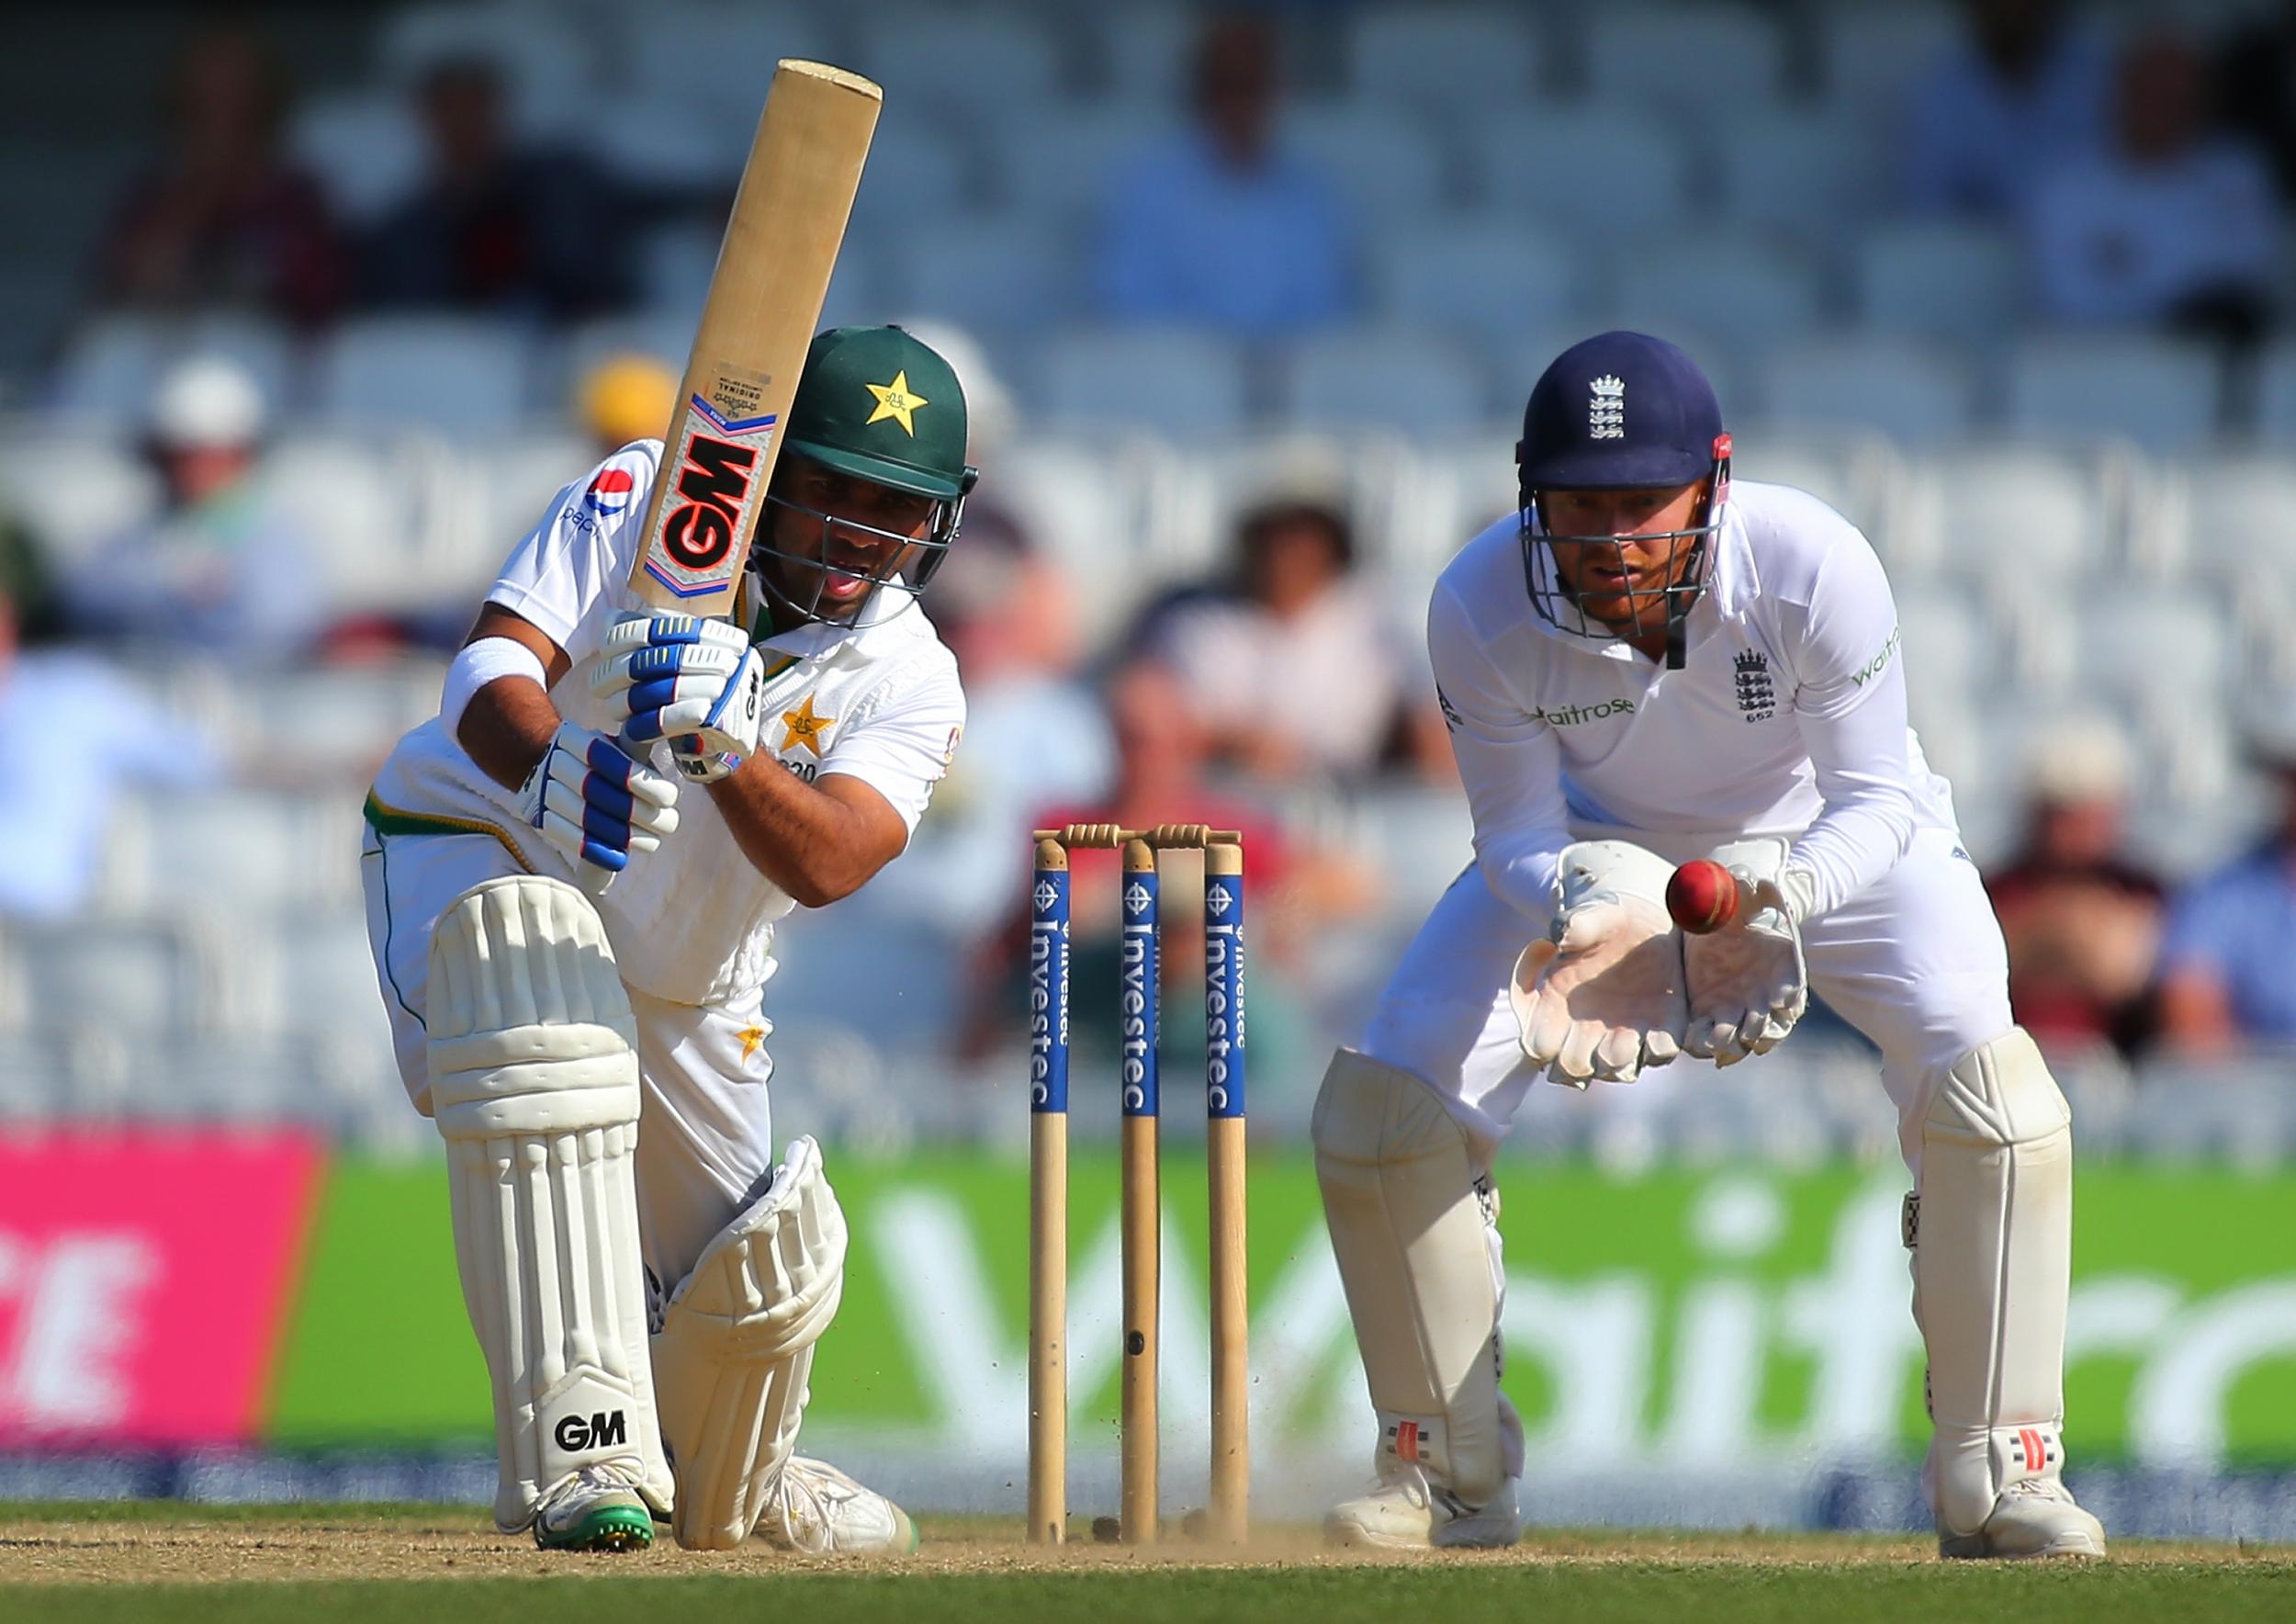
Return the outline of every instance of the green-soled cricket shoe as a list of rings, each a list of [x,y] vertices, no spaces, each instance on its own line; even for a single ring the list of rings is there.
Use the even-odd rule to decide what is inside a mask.
[[[624,1474],[611,1467],[594,1465],[582,1467],[544,1497],[532,1528],[537,1547],[552,1551],[617,1552],[647,1549],[653,1539],[653,1517],[648,1506]]]

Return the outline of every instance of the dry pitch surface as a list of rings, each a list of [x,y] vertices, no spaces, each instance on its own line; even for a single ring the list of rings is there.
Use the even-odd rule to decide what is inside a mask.
[[[760,1547],[729,1553],[690,1553],[667,1546],[622,1558],[549,1555],[493,1532],[465,1507],[219,1507],[169,1505],[0,1506],[0,1616],[11,1619],[310,1619],[333,1608],[365,1620],[452,1616],[464,1620],[620,1620],[666,1601],[712,1618],[847,1615],[883,1624],[1084,1616],[1092,1622],[1265,1618],[1323,1624],[1412,1617],[1751,1619],[2016,1618],[2022,1624],[2165,1617],[2296,1620],[2296,1549],[2123,1542],[2109,1563],[1941,1564],[1929,1541],[1840,1536],[1534,1534],[1514,1551],[1394,1556],[1327,1551],[1304,1528],[1265,1529],[1244,1551],[1224,1551],[1177,1537],[1147,1551],[1083,1540],[1050,1551],[1022,1543],[1017,1523],[928,1518],[919,1553],[874,1562],[793,1558]]]

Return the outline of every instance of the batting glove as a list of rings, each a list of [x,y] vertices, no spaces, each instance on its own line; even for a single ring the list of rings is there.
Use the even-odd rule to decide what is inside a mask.
[[[677,783],[633,759],[604,734],[568,722],[562,724],[521,790],[521,810],[526,823],[571,859],[586,889],[602,891],[636,853],[655,850],[677,826]]]
[[[767,656],[750,643],[743,629],[725,622],[685,616],[627,616],[609,631],[590,683],[626,738],[638,744],[667,738],[678,773],[694,782],[710,782],[729,775],[757,747],[766,710]]]

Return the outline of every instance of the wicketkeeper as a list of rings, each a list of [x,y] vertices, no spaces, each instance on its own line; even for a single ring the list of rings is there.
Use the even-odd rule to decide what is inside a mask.
[[[2101,1555],[2103,1531],[2062,1484],[2062,1368],[2069,1279],[2071,1142],[2067,1103],[2008,1005],[2004,943],[1975,868],[1961,846],[1950,795],[1908,727],[1896,610],[1879,560],[1860,533],[1816,498],[1785,487],[1730,482],[1728,441],[1713,389],[1681,349],[1642,334],[1612,332],[1564,351],[1532,390],[1519,448],[1520,512],[1472,539],[1439,579],[1429,612],[1430,652],[1475,829],[1476,860],[1439,901],[1390,982],[1359,1042],[1333,1059],[1312,1119],[1320,1183],[1380,1428],[1378,1488],[1331,1513],[1333,1536],[1397,1545],[1503,1546],[1520,1536],[1524,1431],[1500,1388],[1502,1273],[1491,1161],[1534,1081],[1624,1083],[1683,1054],[1726,1066],[1784,1041],[1814,989],[1878,1046],[1914,1190],[1905,1207],[1935,1433],[1924,1475],[1946,1556]],[[1710,857],[1735,871],[1749,903],[1725,930],[1687,937],[1672,925],[1662,895],[1678,863]]]
[[[938,355],[899,328],[823,333],[809,350],[732,622],[651,613],[625,586],[663,447],[636,441],[567,488],[510,558],[447,677],[440,716],[407,735],[382,768],[367,804],[363,863],[370,936],[407,1089],[446,1140],[464,1299],[491,1375],[500,1463],[497,1523],[554,1549],[644,1546],[660,1517],[684,1546],[727,1548],[751,1536],[812,1552],[910,1549],[916,1530],[899,1506],[794,1449],[815,1345],[838,1308],[848,1248],[847,1226],[811,1138],[772,1153],[763,999],[777,919],[849,896],[902,851],[954,750],[965,714],[956,668],[915,602],[952,544],[974,473],[965,463],[966,408],[956,377]],[[710,501],[709,469],[671,470],[684,497]]]

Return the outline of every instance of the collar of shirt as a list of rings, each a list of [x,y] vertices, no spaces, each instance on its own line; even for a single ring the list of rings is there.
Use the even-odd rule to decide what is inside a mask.
[[[812,621],[762,639],[758,647],[805,660],[845,665],[864,664],[882,646],[887,634],[908,627],[908,616],[922,615],[913,597],[887,615],[866,625],[857,626]]]

